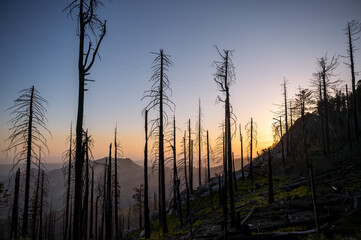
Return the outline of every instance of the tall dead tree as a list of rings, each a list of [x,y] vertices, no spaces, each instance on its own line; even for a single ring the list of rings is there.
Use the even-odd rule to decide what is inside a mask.
[[[78,104],[76,130],[76,140],[75,163],[75,184],[73,234],[73,239],[82,239],[84,233],[81,231],[82,191],[82,183],[83,177],[82,177],[84,161],[82,157],[83,122],[84,106],[84,94],[87,89],[85,89],[86,81],[94,81],[86,78],[88,76],[97,56],[100,45],[106,33],[106,21],[102,22],[95,12],[102,3],[98,0],[74,0],[62,11],[68,11],[68,15],[72,15],[73,11],[77,11],[77,36],[79,37],[78,68],[78,82],[79,86],[78,91]],[[88,39],[88,43],[84,42]],[[93,41],[95,41],[95,46],[93,42]]]
[[[105,240],[111,240],[113,236],[113,232],[112,209],[112,159],[112,155],[111,153],[112,145],[110,142],[109,151],[109,160],[108,171],[107,178],[108,176],[107,183],[107,207],[106,212],[107,210],[106,216],[106,220],[105,218],[106,224]]]
[[[14,195],[12,207],[12,217],[11,222],[10,239],[17,239],[18,237],[18,233],[19,229],[18,224],[18,207],[19,197],[20,179],[20,168],[17,169],[15,180]]]
[[[65,220],[65,226],[63,240],[64,240],[68,239],[69,227],[69,209],[70,197],[71,179],[72,159],[73,152],[72,145],[73,140],[72,137],[72,124],[71,122],[70,132],[69,139],[68,137],[69,143],[69,149],[65,155],[69,156],[68,157],[67,174],[67,188],[66,201]]]
[[[193,150],[192,152],[193,144],[192,145],[193,141],[191,138],[191,123],[189,118],[188,125],[188,150],[189,168],[189,183],[190,193],[193,194]]]
[[[184,131],[183,143],[183,147],[184,165],[184,177],[186,189],[186,217],[189,217],[190,209],[190,198],[188,181],[187,172],[188,171],[187,166],[187,146],[186,135],[186,131]]]
[[[285,79],[285,77],[282,86],[283,84],[283,91],[284,103],[284,107],[285,125],[286,143],[287,156],[288,156],[290,148],[290,144],[288,130],[289,130],[288,123],[288,111],[287,107],[288,103],[287,96],[287,86],[288,80]]]
[[[279,119],[275,118],[273,119],[279,122],[279,130],[281,147],[282,158],[283,174],[284,176],[286,172],[285,161],[285,155],[284,146],[283,133],[282,128],[283,130],[282,122],[282,118],[280,115]]]
[[[196,130],[198,134],[197,135],[196,141],[198,144],[198,173],[199,187],[201,184],[201,170],[202,166],[201,166],[202,146],[202,134],[203,130],[202,117],[201,102],[199,98],[199,106],[197,119]]]
[[[45,176],[44,175],[44,171],[42,171],[41,189],[40,198],[39,215],[39,240],[42,240],[43,238],[43,217],[44,199],[44,195],[45,191],[44,180]]]
[[[248,152],[250,157],[249,159],[250,165],[249,176],[251,180],[252,184],[253,182],[253,170],[252,166],[253,158],[253,150],[254,142],[256,146],[257,144],[257,125],[253,120],[253,118],[251,118],[250,122],[249,122],[245,125],[245,129],[247,134],[248,146]]]
[[[330,79],[333,75],[334,77],[333,71],[337,68],[338,64],[338,58],[334,56],[329,60],[327,56],[328,55],[325,55],[317,60],[318,68],[317,73],[313,74],[316,75],[320,75],[322,80],[323,100],[323,110],[325,126],[325,148],[327,156],[330,152],[330,140],[329,113],[329,100],[328,91],[330,87],[334,86],[339,82],[337,81],[331,81]]]
[[[94,165],[92,165],[91,168],[91,187],[90,194],[91,192],[90,203],[90,210],[89,227],[89,239],[94,239],[93,221],[94,215],[93,216],[94,206]],[[95,217],[97,218],[97,214]]]
[[[271,154],[270,147],[269,149],[268,147],[268,187],[269,191],[268,202],[270,204],[274,202],[273,185],[272,167]]]
[[[36,191],[34,197],[33,211],[32,220],[32,230],[31,232],[33,240],[34,238],[35,240],[37,236],[36,231],[37,216],[38,210],[38,204],[39,194],[40,182],[41,164],[41,148],[39,148],[39,152],[38,167],[37,180],[36,187]]]
[[[120,237],[119,220],[119,216],[118,201],[119,203],[118,194],[118,186],[119,188],[118,179],[118,164],[117,166],[118,159],[117,161],[119,146],[118,147],[117,136],[117,126],[115,129],[114,148],[114,218],[115,232],[115,236],[116,240],[118,240]]]
[[[145,233],[145,237],[146,239],[150,237],[151,232],[150,231],[150,221],[149,214],[148,195],[148,110],[145,110],[144,114],[145,120],[145,138],[144,157],[144,217]]]
[[[156,57],[153,62],[153,74],[150,80],[153,84],[150,90],[146,91],[143,98],[150,98],[151,100],[145,109],[149,110],[152,109],[157,109],[159,114],[156,120],[156,124],[157,132],[156,138],[158,150],[159,179],[161,199],[161,212],[160,216],[161,216],[163,234],[168,232],[167,220],[166,215],[166,206],[165,195],[166,191],[165,186],[165,167],[164,144],[164,129],[166,125],[167,115],[164,109],[165,106],[169,108],[172,112],[172,107],[175,104],[169,99],[167,91],[171,91],[170,86],[170,82],[166,73],[168,69],[172,64],[169,58],[171,56],[164,54],[164,52],[162,48],[159,53],[154,53]]]
[[[29,236],[28,231],[29,202],[30,190],[31,161],[36,159],[38,160],[38,154],[34,151],[33,146],[42,147],[40,152],[45,153],[43,149],[45,149],[49,151],[46,144],[46,139],[40,130],[43,130],[50,134],[49,130],[46,127],[46,122],[47,120],[45,116],[46,110],[44,106],[47,102],[44,98],[43,99],[33,85],[31,88],[25,89],[19,92],[20,96],[14,101],[14,105],[6,110],[11,110],[10,114],[11,118],[9,122],[12,127],[8,130],[12,132],[8,138],[9,144],[6,151],[9,151],[15,148],[15,158],[17,161],[14,167],[21,162],[26,162],[26,171],[25,194],[23,213],[22,236],[25,238]]]
[[[309,171],[311,190],[313,202],[314,213],[315,223],[317,231],[318,233],[319,231],[318,214],[317,205],[316,194],[314,180],[313,172],[312,159],[309,157],[308,152],[308,148],[307,135],[306,126],[305,115],[308,110],[311,107],[309,106],[314,104],[314,103],[312,99],[312,92],[307,89],[301,89],[300,87],[298,95],[297,93],[296,96],[296,103],[298,108],[299,108],[302,121],[302,137],[303,141],[304,153],[305,162]]]
[[[239,124],[240,137],[241,147],[241,164],[242,180],[246,179],[245,178],[244,173],[244,166],[243,151],[243,140],[241,124]]]
[[[344,28],[343,30],[348,39],[348,50],[347,48],[348,57],[350,58],[350,62],[345,64],[350,67],[351,71],[352,89],[352,96],[353,96],[352,100],[353,122],[354,120],[355,136],[357,141],[359,138],[359,120],[358,109],[357,94],[355,84],[356,80],[355,77],[355,73],[354,54],[357,49],[355,47],[353,42],[359,39],[359,37],[355,37],[361,32],[361,23],[357,20],[351,20],[353,21],[347,23],[345,30]]]
[[[232,137],[231,132],[231,126],[232,108],[230,102],[230,98],[229,87],[235,80],[234,68],[233,63],[230,57],[233,51],[225,50],[221,53],[217,48],[218,53],[222,61],[213,61],[216,68],[216,72],[214,75],[214,79],[222,95],[225,95],[225,97],[218,96],[218,101],[223,102],[225,110],[225,125],[226,147],[226,156],[228,167],[229,185],[228,183],[229,188],[230,210],[231,226],[234,227],[235,225],[235,212],[234,203],[233,182],[231,177],[233,172],[232,167],[232,146],[231,141]]]

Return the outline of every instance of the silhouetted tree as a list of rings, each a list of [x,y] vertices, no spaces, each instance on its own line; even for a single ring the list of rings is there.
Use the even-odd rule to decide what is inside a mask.
[[[145,139],[144,158],[144,216],[145,234],[145,238],[149,238],[151,233],[150,230],[149,208],[148,201],[148,110],[144,110],[145,124]]]
[[[254,141],[257,146],[257,125],[254,121],[253,123],[253,118],[251,118],[251,121],[246,124],[245,127],[246,132],[247,136],[248,145],[249,159],[250,165],[249,176],[251,180],[252,184],[253,182],[253,170],[252,166],[253,156],[252,157],[253,151],[253,143]]]
[[[159,53],[154,53],[156,57],[153,62],[153,74],[150,80],[153,84],[150,90],[146,91],[143,98],[150,98],[151,100],[145,109],[149,110],[151,109],[155,109],[159,110],[159,117],[156,121],[156,126],[158,129],[157,139],[158,143],[158,157],[160,186],[161,202],[161,215],[160,213],[162,224],[163,234],[168,232],[168,229],[166,216],[165,193],[165,168],[164,145],[164,122],[167,118],[167,115],[164,110],[164,106],[168,106],[171,111],[174,104],[168,97],[167,92],[171,90],[170,87],[170,82],[166,73],[168,69],[172,64],[169,58],[169,55],[165,55],[162,48]]]
[[[231,222],[231,226],[234,227],[235,225],[235,216],[234,199],[232,177],[232,146],[231,141],[232,137],[231,132],[231,122],[232,108],[230,104],[230,100],[229,87],[233,83],[235,79],[234,68],[232,61],[230,58],[232,52],[228,50],[223,50],[223,54],[217,49],[218,53],[221,58],[221,61],[213,61],[216,68],[216,72],[214,75],[214,80],[217,84],[218,88],[222,95],[226,95],[224,99],[218,96],[218,101],[223,102],[225,109],[225,131],[226,143],[225,147],[226,151],[226,157],[228,166],[229,186],[230,212]]]
[[[296,104],[300,112],[301,117],[302,121],[302,135],[304,151],[304,156],[307,167],[309,171],[311,189],[313,201],[314,213],[315,223],[317,231],[318,233],[319,231],[318,214],[317,206],[316,193],[315,189],[313,171],[312,160],[310,157],[309,159],[308,150],[307,135],[305,117],[305,113],[309,110],[310,106],[314,104],[312,97],[312,92],[307,89],[303,89],[299,88],[299,93],[296,94]]]
[[[10,238],[13,239],[17,239],[18,237],[18,233],[19,229],[18,225],[18,209],[19,195],[20,177],[20,168],[17,169],[15,180],[14,195],[12,207],[12,218],[11,223]]]
[[[69,145],[69,149],[64,155],[65,160],[67,158],[68,163],[64,165],[63,170],[65,172],[67,167],[67,181],[66,185],[67,190],[66,197],[66,201],[65,220],[65,224],[64,229],[63,240],[64,240],[68,239],[69,233],[69,213],[71,214],[71,212],[69,212],[70,194],[71,182],[71,178],[72,160],[73,152],[72,145],[73,141],[72,136],[73,136],[72,131],[72,124],[71,122],[70,132],[69,139],[68,137]]]
[[[121,231],[119,228],[119,214],[118,201],[119,203],[118,194],[119,189],[118,176],[118,169],[117,160],[119,148],[117,137],[117,126],[115,129],[114,149],[114,218],[115,232],[115,236],[117,240],[119,239],[121,235]]]
[[[196,130],[198,134],[197,133],[196,141],[198,145],[198,171],[199,187],[201,184],[201,170],[202,166],[201,165],[202,143],[203,128],[202,115],[201,102],[199,98],[199,106],[197,119]]]
[[[69,15],[78,10],[77,19],[77,27],[79,39],[78,68],[78,81],[79,85],[78,94],[78,108],[77,112],[76,135],[75,169],[75,185],[74,208],[74,214],[73,239],[80,239],[83,237],[83,233],[81,229],[82,223],[81,219],[82,203],[82,177],[84,160],[82,157],[83,122],[84,106],[84,92],[88,89],[85,89],[86,81],[93,81],[85,77],[88,76],[97,56],[100,45],[106,33],[106,21],[102,22],[95,12],[102,3],[98,0],[74,0],[62,11],[68,11]],[[88,45],[85,43],[85,39],[89,39]],[[95,40],[95,47],[93,41]]]
[[[36,188],[35,193],[33,197],[34,199],[33,203],[33,207],[32,212],[33,210],[32,219],[32,238],[35,239],[36,239],[37,236],[36,231],[37,216],[38,210],[39,191],[40,185],[40,180],[41,162],[41,149],[39,149],[38,169]]]
[[[91,168],[91,187],[90,194],[91,192],[90,203],[90,210],[89,227],[89,239],[94,239],[93,222],[94,214],[93,216],[94,206],[94,165],[92,165]],[[95,217],[97,218],[97,214]]]
[[[361,23],[357,20],[351,20],[353,21],[347,23],[345,30],[344,28],[343,30],[348,39],[348,47],[347,52],[350,59],[350,63],[346,63],[346,65],[350,67],[351,71],[352,89],[352,97],[353,95],[352,102],[353,118],[355,131],[355,135],[357,140],[359,139],[359,122],[358,109],[357,94],[355,86],[356,79],[355,78],[355,73],[354,54],[357,49],[355,47],[353,42],[359,39],[360,38],[355,36],[361,32]]]
[[[287,95],[287,86],[288,80],[285,79],[285,77],[282,86],[283,84],[283,91],[284,103],[284,107],[285,125],[286,141],[286,145],[287,155],[289,154],[290,144],[288,130],[289,130],[288,123],[288,111],[287,106],[288,102]]]
[[[19,92],[20,96],[14,101],[14,105],[7,110],[11,110],[10,116],[13,116],[9,122],[12,127],[8,130],[12,132],[8,138],[9,144],[6,151],[10,151],[14,148],[16,152],[15,157],[17,161],[14,167],[20,162],[25,161],[26,165],[25,199],[24,200],[22,232],[22,237],[28,237],[28,225],[29,205],[30,185],[31,163],[32,159],[38,159],[38,156],[34,150],[33,146],[39,147],[41,152],[44,153],[43,149],[47,149],[49,151],[46,144],[46,139],[40,130],[43,130],[50,134],[49,130],[46,127],[46,122],[47,120],[45,116],[46,110],[44,106],[47,102],[44,98],[43,99],[33,85],[31,88],[25,89]],[[20,148],[20,152],[16,150]]]
[[[42,240],[43,238],[43,215],[44,201],[44,197],[45,189],[44,182],[45,176],[44,171],[42,171],[41,190],[40,198],[39,215],[39,240]]]
[[[184,177],[186,189],[186,217],[189,217],[190,211],[190,202],[189,189],[187,173],[188,169],[187,168],[187,156],[186,152],[187,146],[186,135],[186,131],[184,131],[184,135],[182,144],[183,146],[184,170]]]
[[[245,179],[244,174],[244,166],[243,151],[243,140],[241,124],[239,124],[240,137],[241,147],[241,166],[242,176],[242,180],[244,180]]]
[[[133,199],[134,199],[136,203],[137,209],[134,210],[138,210],[139,218],[138,217],[139,223],[139,228],[142,228],[142,207],[144,191],[144,187],[142,183],[139,187],[137,187],[132,189],[136,192],[133,195]]]
[[[112,209],[112,164],[112,160],[111,162],[112,156],[111,152],[112,146],[111,142],[110,144],[109,149],[109,160],[108,171],[107,178],[108,176],[107,185],[107,207],[106,212],[107,210],[106,217],[106,231],[105,236],[106,234],[106,240],[111,240],[113,236],[113,232]]]
[[[318,64],[318,68],[317,73],[314,74],[316,75],[320,75],[321,79],[322,79],[323,97],[323,110],[325,122],[325,148],[327,156],[330,152],[330,143],[329,130],[330,132],[329,125],[329,103],[328,90],[330,87],[335,85],[339,81],[332,81],[331,82],[330,77],[334,76],[333,72],[336,68],[338,65],[338,58],[334,56],[333,56],[331,60],[328,59],[327,55],[324,56],[318,59],[317,64]]]
[[[193,149],[192,151],[193,145],[193,140],[191,138],[191,123],[189,118],[188,125],[188,149],[189,167],[189,183],[190,193],[193,194]]]

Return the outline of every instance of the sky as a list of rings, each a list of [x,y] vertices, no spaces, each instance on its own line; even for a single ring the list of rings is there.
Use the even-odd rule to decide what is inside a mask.
[[[289,98],[293,97],[299,86],[310,88],[310,79],[315,71],[317,58],[326,55],[346,55],[346,38],[342,30],[347,22],[353,19],[361,19],[361,0],[334,1],[236,1],[190,0],[178,1],[156,0],[114,0],[104,2],[104,6],[97,10],[98,17],[107,21],[107,33],[100,47],[99,53],[101,59],[97,59],[91,71],[90,79],[97,80],[89,84],[85,97],[84,125],[95,140],[93,154],[96,159],[107,155],[109,144],[113,141],[114,127],[118,126],[118,136],[125,156],[137,161],[143,160],[144,134],[144,120],[141,113],[149,100],[141,100],[145,91],[150,89],[151,68],[154,57],[151,53],[164,49],[174,64],[168,72],[172,90],[171,100],[176,104],[175,111],[167,114],[176,116],[179,142],[190,118],[195,129],[199,98],[202,104],[204,128],[209,130],[212,144],[220,133],[218,128],[224,117],[223,105],[216,102],[218,90],[212,76],[216,70],[212,63],[220,59],[215,48],[233,50],[232,58],[235,68],[236,79],[230,90],[230,99],[237,122],[243,126],[252,118],[258,125],[258,151],[272,143],[271,123],[278,103],[282,102],[282,92],[281,83],[285,77],[288,81]],[[0,13],[0,161],[4,163],[12,162],[12,153],[7,154],[3,151],[8,145],[10,111],[6,111],[17,97],[20,90],[34,86],[48,102],[47,108],[48,128],[53,136],[46,136],[50,152],[46,157],[47,162],[60,162],[62,153],[68,148],[66,142],[71,122],[76,123],[78,81],[77,77],[78,39],[76,32],[76,16],[72,17],[61,11],[67,6],[68,1],[28,0],[2,1]],[[350,72],[343,62],[348,59],[340,59],[337,78],[350,85]],[[237,136],[233,142],[236,159],[240,154],[240,144]],[[356,71],[361,69],[361,51],[355,54]],[[354,43],[360,49],[360,40]],[[155,117],[154,111],[150,117]]]

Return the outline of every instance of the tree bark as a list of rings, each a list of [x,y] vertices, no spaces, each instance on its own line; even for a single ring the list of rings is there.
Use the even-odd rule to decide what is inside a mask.
[[[148,196],[148,110],[145,110],[145,139],[144,158],[144,204],[145,232],[145,237],[146,239],[150,237],[151,232],[150,231],[150,222],[149,215]]]

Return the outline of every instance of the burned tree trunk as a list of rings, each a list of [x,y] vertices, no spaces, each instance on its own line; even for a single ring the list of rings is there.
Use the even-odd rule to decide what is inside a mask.
[[[114,218],[115,232],[115,236],[116,240],[118,240],[120,236],[119,223],[119,219],[118,221],[119,216],[118,207],[118,185],[119,187],[118,180],[118,175],[117,156],[118,151],[117,136],[117,127],[115,130],[114,150]]]
[[[209,148],[209,134],[207,129],[207,178],[209,183],[210,179],[210,163]]]
[[[14,197],[12,207],[12,218],[11,223],[10,238],[13,239],[17,239],[18,235],[18,208],[19,194],[20,176],[20,169],[19,167],[16,173],[15,182]]]
[[[184,163],[184,174],[186,189],[186,217],[189,217],[190,209],[190,202],[189,189],[187,173],[188,169],[187,168],[187,158],[186,151],[187,147],[186,140],[186,131],[184,131],[183,144]]]
[[[241,166],[242,176],[242,180],[245,180],[244,171],[244,166],[243,151],[243,138],[241,130],[241,124],[239,124],[240,137],[241,147]]]
[[[38,166],[37,181],[35,197],[33,210],[32,223],[32,238],[35,239],[36,239],[36,225],[37,221],[38,205],[39,191],[40,185],[41,161],[41,150],[39,150],[39,162]]]
[[[150,223],[149,214],[148,195],[148,110],[145,110],[145,139],[144,158],[144,215],[145,233],[145,237],[146,239],[150,237],[151,232],[150,231]]]
[[[189,149],[188,153],[189,152],[188,156],[189,158],[189,183],[190,193],[193,194],[193,158],[191,149],[192,147],[192,143],[193,141],[191,139],[191,127],[190,120],[189,118],[188,129],[188,134],[189,138],[188,143]]]
[[[108,173],[107,178],[108,176],[107,185],[107,205],[106,212],[107,210],[106,217],[106,235],[105,239],[107,240],[111,240],[113,235],[113,230],[112,211],[112,181],[111,176],[112,178],[112,173],[111,168],[112,170],[112,166],[111,153],[112,145],[110,142],[109,151],[109,158]]]

